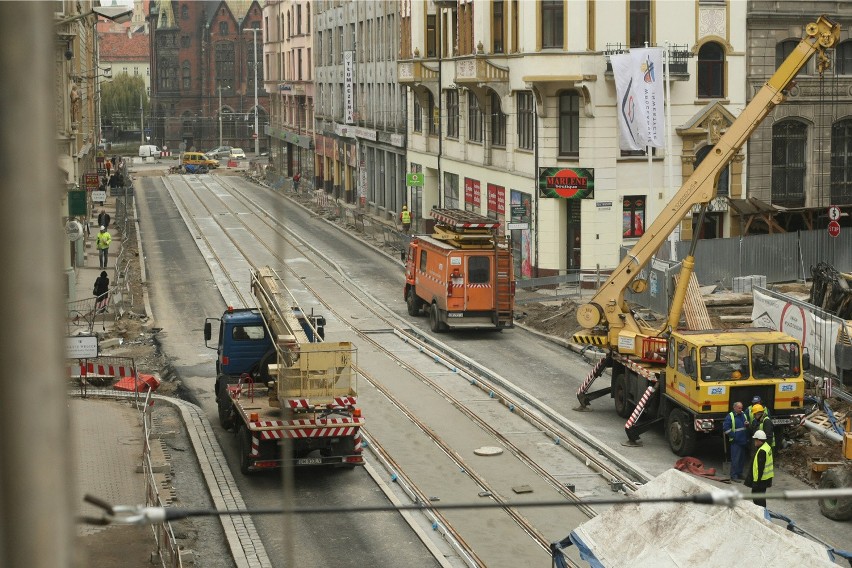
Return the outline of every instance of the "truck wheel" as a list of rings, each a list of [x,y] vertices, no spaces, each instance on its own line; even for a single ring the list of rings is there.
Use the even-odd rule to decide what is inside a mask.
[[[667,433],[671,450],[677,455],[682,457],[687,456],[694,452],[696,445],[696,433],[686,412],[679,409],[673,409],[668,417],[667,424]]]
[[[408,314],[412,316],[417,316],[420,314],[422,307],[422,303],[421,299],[417,296],[414,288],[412,286],[409,290],[406,300]]]
[[[439,309],[437,305],[433,303],[430,307],[429,313],[429,317],[430,327],[431,331],[435,333],[439,333],[443,332],[445,328],[443,323],[440,320],[439,313]]]
[[[852,519],[852,498],[821,499],[819,501],[819,505],[822,515],[834,521],[847,521]],[[846,467],[836,467],[823,473],[820,482],[819,489],[845,489],[852,488],[852,468]]]
[[[628,418],[633,412],[634,406],[628,402],[628,395],[626,385],[626,378],[624,372],[613,376],[612,393],[616,412],[619,417]]]
[[[238,433],[239,443],[240,472],[246,475],[253,473],[249,468],[250,461],[249,458],[251,450],[251,439],[252,437],[250,431],[244,426],[240,426]]]
[[[217,398],[217,403],[220,425],[227,431],[232,431],[234,426],[233,416],[231,410],[232,405],[229,397],[226,391],[220,393]]]

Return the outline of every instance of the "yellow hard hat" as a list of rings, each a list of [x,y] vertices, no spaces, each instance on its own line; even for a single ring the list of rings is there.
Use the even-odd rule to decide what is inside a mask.
[[[753,414],[764,412],[764,407],[760,404],[754,404],[751,409]]]
[[[739,379],[742,377],[742,373],[740,371],[736,370],[735,370],[731,375],[733,379]]]

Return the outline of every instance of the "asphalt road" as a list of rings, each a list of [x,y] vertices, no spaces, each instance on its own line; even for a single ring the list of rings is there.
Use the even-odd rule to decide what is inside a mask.
[[[165,350],[192,396],[205,410],[212,423],[217,424],[212,390],[214,353],[204,348],[201,333],[205,316],[217,317],[226,306],[213,285],[205,262],[158,178],[139,178],[137,194],[154,311],[165,333],[161,334]],[[518,329],[497,333],[443,333],[440,339],[473,359],[481,362],[594,435],[653,475],[672,467],[676,458],[670,451],[660,428],[643,434],[643,448],[622,447],[624,421],[616,416],[608,397],[593,402],[593,412],[579,414],[571,409],[576,406],[575,392],[591,366],[574,353]],[[416,319],[407,316],[402,295],[402,269],[398,261],[381,254],[273,192],[236,177],[226,179],[251,194],[256,203],[287,222],[289,228],[310,239],[311,244],[347,272],[354,285],[360,286],[394,311],[426,331],[426,318]],[[398,522],[369,527],[355,526],[349,535],[334,535],[333,541],[347,550],[357,549],[352,565],[372,564],[359,554],[370,554],[374,565],[402,564],[406,553],[409,565],[423,566],[424,552]],[[771,502],[769,507],[789,515],[800,525],[841,548],[852,548],[848,524],[838,524],[821,517],[815,502],[792,505]],[[278,475],[242,479],[244,497],[250,505],[269,506],[269,498],[281,484]],[[295,480],[305,497],[326,497],[340,490],[340,472],[329,475],[301,476]],[[293,534],[294,540],[316,543],[316,565],[335,559],[332,565],[344,565],[338,549],[323,556],[329,542],[327,534],[319,534],[315,527],[307,524]],[[265,520],[258,523],[271,557],[281,557],[286,547],[279,524]],[[696,455],[709,466],[721,467],[721,445],[703,443]],[[368,476],[358,471],[345,473],[348,483],[365,494],[378,493]],[[220,440],[236,472],[236,447],[229,434],[219,431]],[[781,487],[802,488],[798,481],[778,479]],[[412,546],[408,554],[398,546],[402,541]]]

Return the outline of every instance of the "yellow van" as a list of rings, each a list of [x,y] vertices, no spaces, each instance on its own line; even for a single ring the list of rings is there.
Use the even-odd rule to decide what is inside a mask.
[[[181,165],[205,166],[209,168],[219,168],[219,161],[215,159],[209,158],[200,152],[185,152],[181,159]]]

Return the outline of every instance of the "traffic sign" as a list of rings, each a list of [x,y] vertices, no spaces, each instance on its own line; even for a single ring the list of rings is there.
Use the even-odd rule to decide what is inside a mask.
[[[833,220],[828,223],[828,232],[831,237],[838,237],[841,229],[840,225],[837,221]]]
[[[420,172],[415,172],[411,173],[406,173],[406,185],[414,187],[422,187],[424,182],[424,174]]]
[[[828,214],[831,221],[838,221],[841,215],[840,207],[833,205],[828,208]]]

